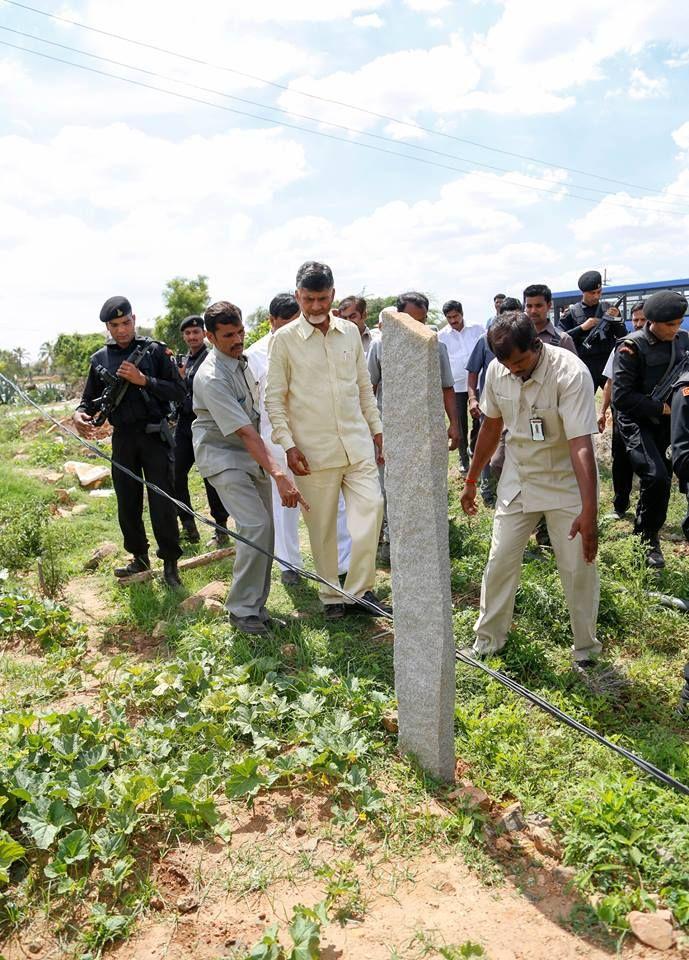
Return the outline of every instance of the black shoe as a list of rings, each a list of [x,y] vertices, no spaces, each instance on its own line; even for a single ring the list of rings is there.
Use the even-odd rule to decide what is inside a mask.
[[[222,532],[216,528],[216,531],[213,537],[209,540],[208,545],[216,549],[223,549],[229,546],[231,539],[228,532]],[[218,524],[218,526],[226,529],[226,524]]]
[[[375,617],[385,615],[392,616],[392,607],[381,602],[371,590],[365,592],[361,598],[359,598],[356,604],[346,604],[346,613],[353,615],[359,615],[364,614]],[[374,604],[378,609],[376,610],[372,609],[368,604]]]
[[[268,624],[257,616],[240,617],[230,614],[229,617],[230,622],[238,631],[253,635],[265,635],[269,633],[269,628]]]
[[[164,566],[163,579],[167,586],[171,587],[173,589],[178,589],[182,587],[182,583],[179,577],[178,568],[176,559],[164,559]]]
[[[115,577],[120,578],[124,578],[146,571],[150,569],[150,562],[147,554],[141,555],[134,555],[132,559],[126,566],[115,568],[113,572]]]
[[[665,560],[660,545],[658,537],[649,540],[646,552],[646,564],[649,569],[663,569],[665,566]]]
[[[324,616],[327,621],[341,620],[345,615],[345,604],[339,603],[327,604],[324,607]]]
[[[200,543],[200,535],[194,519],[189,516],[181,521],[182,526],[186,539],[191,543]]]
[[[298,585],[301,580],[301,575],[296,571],[287,569],[281,572],[281,581],[284,586],[293,587]]]

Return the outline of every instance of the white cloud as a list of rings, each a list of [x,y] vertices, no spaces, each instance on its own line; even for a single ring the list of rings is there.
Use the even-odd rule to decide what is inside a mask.
[[[689,121],[686,121],[678,128],[672,132],[672,137],[676,144],[683,150],[689,150]]]
[[[448,7],[449,5],[449,0],[404,0],[405,6],[414,11],[421,12],[436,12]]]
[[[630,76],[629,89],[629,96],[634,100],[639,100],[654,99],[663,96],[667,93],[667,81],[663,78],[652,78],[639,68],[634,68]]]
[[[281,95],[279,104],[289,109],[303,109],[304,100],[296,91],[303,91],[333,100],[364,106],[369,110],[398,117],[414,118],[423,111],[430,111],[439,115],[453,114],[463,106],[465,96],[478,82],[480,73],[461,38],[454,34],[450,42],[427,49],[402,50],[378,56],[354,72],[339,71],[319,78],[312,74],[297,78],[290,83],[290,91]],[[374,118],[345,107],[313,102],[309,111],[325,121],[347,124],[360,128],[373,126],[377,122]]]
[[[384,26],[385,22],[378,14],[374,13],[354,17],[352,21],[355,26],[362,28],[368,28],[379,29]]]

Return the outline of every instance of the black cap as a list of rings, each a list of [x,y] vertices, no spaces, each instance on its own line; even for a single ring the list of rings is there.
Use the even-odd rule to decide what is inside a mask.
[[[658,323],[671,322],[684,316],[688,307],[687,299],[677,291],[662,291],[652,295],[645,301],[644,312],[647,322]]]
[[[190,315],[181,322],[179,328],[180,333],[191,327],[198,327],[203,331],[205,328],[203,318],[199,315]]]
[[[597,289],[602,286],[602,277],[599,271],[587,271],[581,275],[578,281],[578,286],[581,292],[589,292]]]
[[[132,308],[128,299],[123,296],[112,296],[103,305],[100,312],[100,320],[104,323],[106,323],[132,314]]]

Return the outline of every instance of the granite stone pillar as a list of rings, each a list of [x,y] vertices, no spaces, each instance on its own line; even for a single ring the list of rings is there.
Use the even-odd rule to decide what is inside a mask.
[[[399,711],[399,741],[401,749],[414,755],[422,766],[435,777],[447,781],[454,780],[454,751],[455,649],[452,626],[448,525],[448,443],[441,386],[436,332],[406,315],[386,311],[382,326],[383,433],[386,462],[385,479],[390,537],[395,640],[394,647],[395,684]]]

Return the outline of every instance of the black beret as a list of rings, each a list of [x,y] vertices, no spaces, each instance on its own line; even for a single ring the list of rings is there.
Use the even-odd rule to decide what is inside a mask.
[[[644,311],[647,321],[655,323],[662,323],[671,322],[684,316],[687,310],[687,299],[677,291],[661,291],[650,296],[645,302]]]
[[[599,271],[587,271],[581,275],[578,281],[578,286],[581,292],[589,292],[597,289],[602,286],[602,277]]]
[[[180,333],[191,327],[198,327],[203,330],[205,329],[203,318],[199,315],[190,315],[181,322],[179,328]]]
[[[104,323],[127,316],[132,315],[132,308],[128,298],[121,296],[112,296],[103,305],[100,312],[100,320]]]

